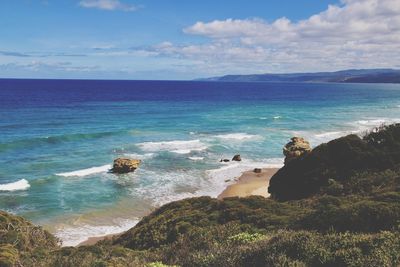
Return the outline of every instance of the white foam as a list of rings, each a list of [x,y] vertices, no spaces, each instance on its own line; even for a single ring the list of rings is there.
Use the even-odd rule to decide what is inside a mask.
[[[29,188],[30,188],[30,186],[29,182],[25,179],[21,179],[21,180],[15,182],[4,184],[0,184],[0,191],[10,191],[25,190]]]
[[[353,133],[359,134],[367,131],[371,130],[375,127],[377,127],[386,124],[386,125],[400,122],[400,118],[369,118],[367,119],[359,120],[349,124],[353,126],[357,128],[351,132]]]
[[[97,225],[81,224],[75,225],[61,226],[56,230],[55,235],[62,240],[62,246],[75,246],[87,240],[88,238],[92,237],[107,236],[105,235],[117,234],[128,230],[137,224],[139,220],[115,219],[111,221],[111,225]]]
[[[193,157],[188,157],[189,159],[195,161],[199,161],[204,160],[204,157],[200,157],[192,156]]]
[[[211,184],[203,178],[203,172],[196,169],[187,170],[163,171],[142,169],[141,178],[142,180],[146,180],[146,184],[138,184],[134,187],[130,188],[131,196],[134,198],[144,199],[152,204],[152,205],[157,207],[170,202],[186,198],[194,197],[204,195],[198,192],[201,188],[212,188]]]
[[[355,122],[358,124],[368,126],[378,126],[382,124],[383,124],[389,120],[381,119],[371,119],[369,120],[359,120]]]
[[[283,118],[280,116],[275,116],[273,117],[275,120]]]
[[[82,177],[98,173],[108,172],[112,167],[111,165],[102,165],[104,166],[93,167],[85,169],[69,172],[62,173],[58,173],[56,174],[57,176],[70,177],[74,177],[74,176],[78,177]]]
[[[150,152],[165,151],[167,151],[180,154],[187,154],[191,152],[192,151],[199,151],[207,149],[207,145],[203,143],[199,140],[191,140],[187,141],[181,140],[177,140],[175,141],[153,142],[146,142],[137,144],[142,150]]]
[[[126,157],[134,159],[138,159],[143,160],[152,158],[154,155],[154,153],[137,154],[135,153],[128,153],[123,155],[127,156]]]
[[[259,135],[255,135],[244,133],[229,133],[231,134],[216,135],[217,138],[225,140],[236,140],[240,141],[247,140],[255,139],[259,139],[263,138]]]
[[[321,138],[334,138],[343,136],[343,135],[347,133],[344,131],[331,131],[333,132],[328,132],[317,134],[315,134],[316,137]]]
[[[221,164],[221,168],[208,170],[190,169],[189,170],[179,169],[172,171],[148,170],[142,169],[141,180],[146,180],[146,184],[138,184],[134,187],[130,188],[130,194],[132,198],[139,198],[143,201],[150,202],[153,206],[157,207],[173,201],[189,198],[203,196],[217,197],[226,187],[230,183],[224,182],[228,179],[233,180],[241,175],[245,171],[253,170],[255,168],[281,167],[283,164],[283,158],[276,159],[264,160],[259,162],[253,161],[232,162],[228,164]]]
[[[208,188],[204,188],[198,192],[201,195],[205,195],[213,197],[217,197],[227,186],[233,183],[235,179],[239,178],[243,172],[251,170],[255,168],[279,168],[283,166],[283,159],[279,158],[270,159],[257,162],[253,161],[232,162],[225,164],[221,167],[217,169],[206,170],[206,175],[209,181],[213,185]],[[231,180],[227,183],[226,180]]]
[[[207,175],[212,178],[222,181],[226,179],[233,179],[237,178],[241,176],[243,172],[257,168],[281,168],[283,165],[283,158],[274,158],[258,162],[248,160],[247,162],[246,160],[239,162],[232,162],[226,163],[223,167],[216,169],[208,170]]]

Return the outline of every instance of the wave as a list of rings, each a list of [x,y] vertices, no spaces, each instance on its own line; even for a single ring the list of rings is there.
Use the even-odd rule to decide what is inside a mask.
[[[199,140],[193,140],[187,141],[178,140],[174,141],[152,142],[146,142],[137,144],[138,147],[145,151],[153,152],[162,151],[167,151],[180,154],[187,154],[193,151],[200,151],[204,150],[208,148],[206,144],[203,143]]]
[[[387,122],[389,120],[385,119],[371,119],[369,120],[360,120],[356,121],[356,124],[368,126],[372,126],[373,127],[378,126]]]
[[[21,179],[21,180],[15,182],[4,184],[0,184],[0,191],[10,191],[25,190],[29,188],[30,188],[30,186],[29,182],[25,179]]]
[[[158,207],[170,202],[182,199],[200,196],[205,194],[198,191],[204,188],[204,189],[213,190],[214,188],[212,184],[203,179],[204,171],[198,169],[182,170],[184,169],[169,170],[171,171],[141,169],[140,177],[142,181],[147,181],[144,183],[139,183],[130,189],[130,196],[135,199],[138,198],[149,203],[154,207]]]
[[[315,134],[315,137],[322,138],[336,138],[340,137],[344,135],[349,132],[343,131],[331,131],[333,132],[328,132],[317,134]]]
[[[194,156],[192,157],[188,157],[189,159],[195,161],[199,161],[204,160],[204,157],[198,157]]]
[[[382,125],[386,125],[400,122],[400,118],[370,118],[372,119],[368,119],[358,120],[352,123],[350,123],[351,126],[357,128],[351,133],[361,134],[372,129],[372,128],[377,127]]]
[[[303,137],[310,142],[313,148],[322,143],[328,142],[334,139],[339,138],[351,134],[356,134],[361,136],[370,130],[383,124],[399,123],[400,119],[392,118],[369,118],[350,122],[344,123],[346,128],[334,131],[319,132],[315,131],[287,131],[293,136],[299,136]]]
[[[126,153],[123,155],[129,158],[136,159],[138,159],[143,160],[152,158],[154,155],[154,153],[137,154],[135,153]]]
[[[283,165],[283,158],[273,158],[257,162],[255,161],[246,160],[239,162],[232,162],[225,164],[221,167],[217,169],[208,170],[207,175],[212,178],[218,180],[223,181],[227,179],[233,179],[237,178],[241,176],[243,172],[257,168],[281,168]]]
[[[108,172],[112,167],[111,165],[102,165],[104,166],[93,167],[85,169],[69,172],[62,173],[58,173],[56,174],[57,176],[70,177],[82,177],[87,176],[98,173]]]
[[[56,230],[55,236],[62,240],[62,246],[75,246],[87,240],[88,238],[93,237],[104,236],[124,232],[135,226],[138,222],[138,220],[118,219],[120,220],[115,219],[111,221],[112,225],[91,225],[87,224],[68,226],[62,227]]]
[[[30,148],[38,146],[53,144],[58,144],[64,142],[80,141],[81,140],[102,138],[112,136],[123,133],[123,131],[116,131],[114,132],[107,132],[89,133],[85,133],[69,134],[53,136],[41,137],[23,139],[1,144],[0,145],[0,151],[5,151],[11,149],[26,148]]]
[[[236,140],[240,141],[245,140],[258,139],[263,138],[259,135],[255,135],[244,133],[229,133],[231,134],[216,135],[215,137],[220,139],[229,140]]]

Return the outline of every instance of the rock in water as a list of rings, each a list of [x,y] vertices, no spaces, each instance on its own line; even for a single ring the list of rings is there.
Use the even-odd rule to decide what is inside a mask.
[[[283,153],[285,157],[285,165],[292,160],[299,157],[304,154],[307,153],[311,152],[311,147],[308,141],[301,137],[293,137],[289,143],[287,143],[283,149]]]
[[[232,161],[241,161],[241,156],[238,154],[236,155],[232,158]]]
[[[111,171],[114,173],[124,174],[125,173],[134,172],[139,166],[141,162],[140,160],[134,159],[120,158],[118,158],[114,160],[113,167]]]
[[[221,159],[220,162],[229,162],[231,160],[227,159]]]

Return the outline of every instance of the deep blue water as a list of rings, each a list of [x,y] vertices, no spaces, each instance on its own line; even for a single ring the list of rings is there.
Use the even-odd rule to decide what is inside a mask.
[[[138,218],[158,205],[181,198],[200,195],[216,196],[226,185],[225,180],[237,176],[243,171],[258,166],[278,166],[282,161],[282,146],[294,135],[304,136],[315,145],[351,132],[360,133],[380,124],[400,121],[400,85],[362,84],[259,83],[183,82],[149,81],[90,81],[68,80],[0,80],[0,208],[22,215],[47,226],[70,244],[74,244],[86,236],[103,234],[127,228]],[[118,176],[106,172],[114,158],[120,156],[139,158],[143,161],[141,168],[133,174]],[[221,164],[218,159],[231,157],[239,152],[245,160],[239,164]]]

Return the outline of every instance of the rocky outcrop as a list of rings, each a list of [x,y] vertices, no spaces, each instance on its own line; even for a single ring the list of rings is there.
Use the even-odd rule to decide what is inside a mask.
[[[308,141],[301,137],[293,137],[290,142],[285,145],[283,149],[283,153],[285,157],[285,165],[291,161],[292,160],[299,157],[304,154],[311,152],[311,147]]]
[[[232,158],[232,161],[241,161],[241,156],[238,154],[236,155]]]
[[[140,160],[134,159],[120,158],[118,158],[114,160],[113,167],[111,170],[111,172],[121,174],[132,172],[134,172],[139,166],[141,162]]]

